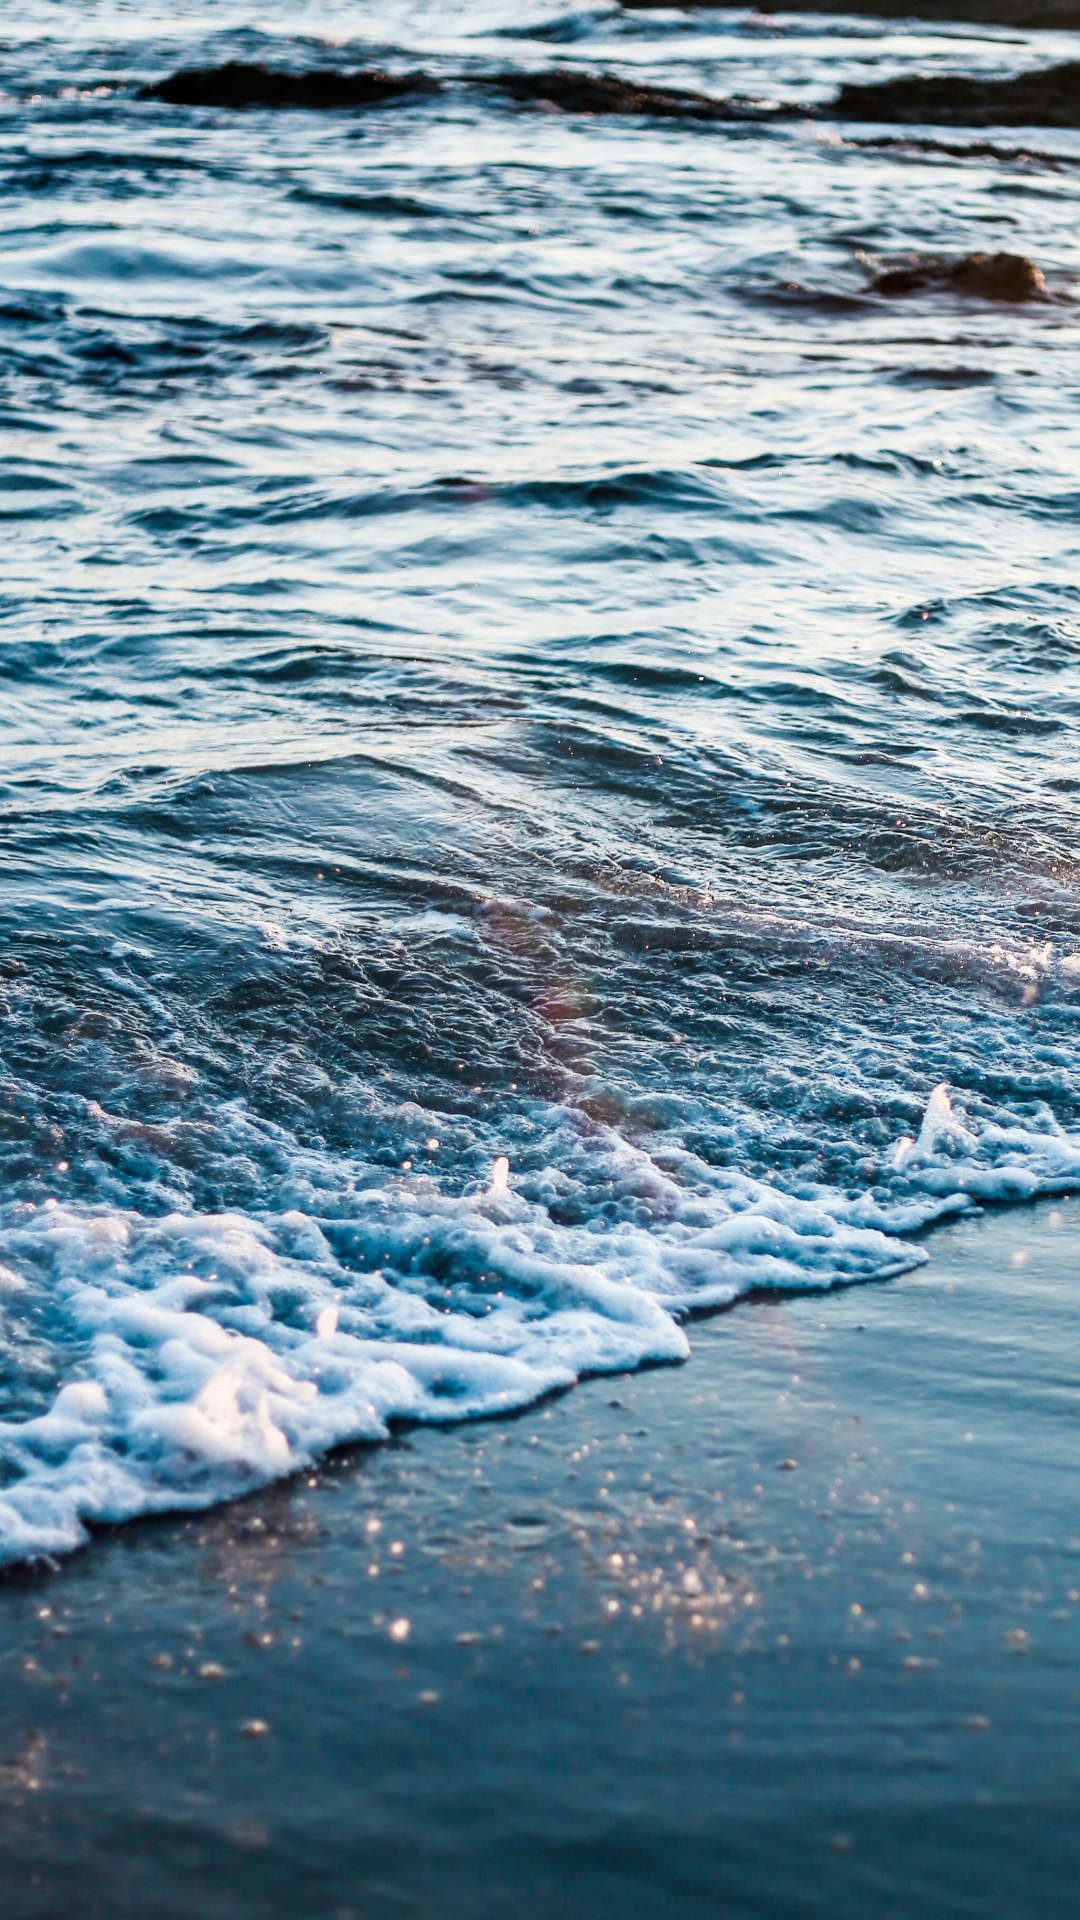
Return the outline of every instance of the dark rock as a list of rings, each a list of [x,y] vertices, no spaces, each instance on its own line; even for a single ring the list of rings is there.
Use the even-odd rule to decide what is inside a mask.
[[[714,120],[749,117],[754,109],[693,92],[638,84],[607,74],[594,74],[560,69],[528,74],[510,72],[476,79],[475,85],[495,89],[524,104],[555,107],[572,113],[638,115]]]
[[[759,0],[757,14],[786,13],[829,13],[835,15],[869,15],[878,18],[896,18],[954,22],[969,21],[985,25],[1014,26],[1027,30],[1052,29],[1059,31],[1080,31],[1080,0],[828,0],[827,8],[822,0]],[[622,0],[623,7],[637,11],[669,7],[672,0]],[[683,6],[714,6],[716,0],[680,0]]]
[[[1006,253],[992,255],[975,254],[964,257],[951,269],[949,282],[957,291],[996,301],[1021,302],[1042,294],[1046,288],[1042,273],[1034,262],[1025,256]]]
[[[1025,256],[1005,253],[990,255],[976,253],[954,260],[932,255],[912,256],[908,262],[877,274],[872,282],[873,290],[886,296],[894,297],[932,288],[954,291],[964,295],[1005,302],[1017,303],[1041,296],[1045,286],[1043,275],[1035,263]]]
[[[876,275],[871,283],[873,291],[889,297],[896,297],[922,290],[932,285],[940,285],[947,276],[933,270],[926,261],[915,265],[888,269]]]
[[[139,97],[175,104],[216,108],[284,108],[333,109],[379,106],[415,95],[441,91],[441,83],[422,72],[391,76],[379,71],[341,72],[333,69],[290,72],[259,65],[231,63],[220,68],[186,69],[141,90]],[[545,72],[458,76],[461,85],[498,91],[525,105],[554,108],[573,113],[643,115],[708,120],[759,118],[764,111],[752,103],[728,102],[687,90],[640,85],[609,74],[592,74],[560,69]]]
[[[438,91],[438,83],[422,72],[391,76],[379,71],[342,72],[330,69],[290,72],[257,65],[230,63],[221,67],[186,69],[141,90],[139,97],[180,105],[216,108],[297,108],[321,110],[383,106],[416,94]]]
[[[842,120],[928,125],[1080,127],[1080,60],[1002,80],[985,80],[961,76],[909,76],[865,86],[846,84],[825,112]]]

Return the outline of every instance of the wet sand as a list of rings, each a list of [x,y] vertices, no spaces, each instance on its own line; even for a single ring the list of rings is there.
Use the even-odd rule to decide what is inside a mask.
[[[1067,1912],[1080,1866],[1080,1515],[1076,1500],[1079,1202],[1069,1201],[966,1220],[931,1237],[929,1266],[888,1284],[744,1306],[695,1327],[687,1366],[595,1381],[515,1419],[410,1433],[224,1510],[105,1533],[59,1570],[11,1573],[0,1588],[0,1822],[4,1917],[99,1916],[512,1916],[865,1916],[894,1913],[1010,1919]]]

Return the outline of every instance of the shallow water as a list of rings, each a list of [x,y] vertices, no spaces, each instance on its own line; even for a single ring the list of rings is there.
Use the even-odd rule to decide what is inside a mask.
[[[685,1315],[746,1292],[885,1277],[925,1257],[912,1233],[979,1198],[1018,1199],[1080,1181],[1080,947],[1075,918],[1076,730],[1080,134],[897,140],[813,122],[692,126],[535,113],[465,89],[367,115],[208,113],[136,101],[134,88],[179,66],[238,58],[463,74],[568,61],[704,90],[814,103],[842,82],[918,69],[1006,74],[1078,52],[1080,37],[695,14],[435,6],[378,10],[272,8],[243,25],[218,6],[80,9],[37,2],[9,13],[2,61],[4,534],[0,1323],[4,1469],[0,1553],[10,1559],[76,1545],[83,1521],[211,1502],[406,1416],[442,1420],[517,1406],[586,1372],[686,1357]],[[1028,251],[1047,273],[1048,299],[1012,310],[936,293],[890,303],[867,291],[872,265],[915,249],[956,253]]]

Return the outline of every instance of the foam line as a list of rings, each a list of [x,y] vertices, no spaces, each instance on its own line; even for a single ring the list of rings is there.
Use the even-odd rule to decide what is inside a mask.
[[[548,1173],[557,1189],[583,1155],[596,1193],[633,1193],[649,1201],[649,1223],[594,1213],[579,1225],[558,1225],[545,1201],[518,1191],[507,1157],[500,1156],[481,1191],[448,1198],[428,1176],[352,1192],[321,1217],[296,1207],[277,1215],[171,1213],[156,1219],[116,1208],[18,1204],[0,1215],[0,1296],[13,1312],[35,1304],[51,1328],[56,1368],[67,1377],[47,1410],[0,1424],[0,1561],[55,1555],[79,1546],[89,1524],[211,1504],[299,1470],[339,1443],[383,1440],[394,1420],[448,1422],[507,1412],[588,1375],[686,1359],[691,1348],[681,1322],[690,1312],[725,1306],[752,1289],[805,1290],[888,1277],[925,1260],[925,1252],[901,1237],[980,1198],[1014,1200],[1080,1183],[1080,1144],[1048,1119],[1042,1132],[994,1124],[973,1131],[940,1085],[931,1094],[919,1135],[894,1147],[888,1184],[858,1196],[820,1187],[809,1199],[682,1156],[680,1180],[612,1131],[563,1127],[561,1165]]]

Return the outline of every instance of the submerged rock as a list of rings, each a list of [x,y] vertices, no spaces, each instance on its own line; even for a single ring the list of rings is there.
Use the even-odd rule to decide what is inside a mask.
[[[592,74],[563,68],[539,73],[508,72],[475,80],[477,86],[495,89],[524,104],[554,107],[573,113],[639,115],[715,120],[749,117],[754,111],[752,107],[677,88],[663,88],[625,81],[611,74]]]
[[[918,18],[930,21],[968,21],[986,25],[1012,26],[1027,29],[1080,30],[1080,0],[830,0],[826,9],[822,0],[760,0],[756,10],[759,17],[775,13],[829,13],[835,15],[868,15],[878,18]],[[627,10],[651,10],[670,6],[672,0],[620,0]],[[681,0],[683,6],[712,8],[716,0]]]
[[[1045,287],[1043,275],[1035,263],[1025,256],[1006,253],[991,255],[976,252],[954,261],[937,256],[912,256],[909,262],[877,274],[872,282],[873,290],[887,296],[901,296],[930,288],[948,289],[967,295],[1003,302],[1021,302],[1041,295]]]
[[[139,97],[173,104],[225,108],[302,108],[327,110],[385,105],[419,94],[440,93],[443,83],[420,71],[397,76],[371,70],[349,73],[328,69],[292,72],[262,66],[231,63],[221,67],[186,69],[142,89]],[[750,102],[726,101],[686,90],[643,85],[611,75],[559,69],[538,73],[503,72],[491,75],[458,75],[455,82],[466,87],[497,91],[525,105],[577,113],[643,115],[708,120],[759,118],[769,111]]]
[[[908,76],[869,85],[845,84],[826,112],[833,117],[846,120],[931,125],[1080,127],[1080,60],[1002,80],[987,80],[962,76]]]
[[[160,100],[171,104],[225,108],[299,108],[321,110],[368,107],[390,104],[416,94],[438,91],[438,83],[422,72],[393,76],[377,70],[362,70],[350,73],[329,69],[290,72],[261,65],[230,63],[220,67],[185,69],[141,90],[138,98]]]
[[[959,76],[910,76],[867,86],[843,85],[835,101],[818,111],[829,117],[858,121],[968,126],[1080,126],[1080,64],[1080,60],[1001,82]],[[221,67],[185,69],[140,90],[139,98],[182,105],[232,109],[259,108],[350,109],[375,107],[442,90],[444,82],[422,72],[393,75],[377,70],[316,69],[294,72],[256,64],[229,63]],[[748,99],[721,99],[694,91],[643,84],[611,74],[561,68],[535,73],[508,72],[455,76],[457,85],[500,93],[521,104],[579,114],[644,116],[709,121],[758,120],[806,112],[794,104],[774,106]]]

